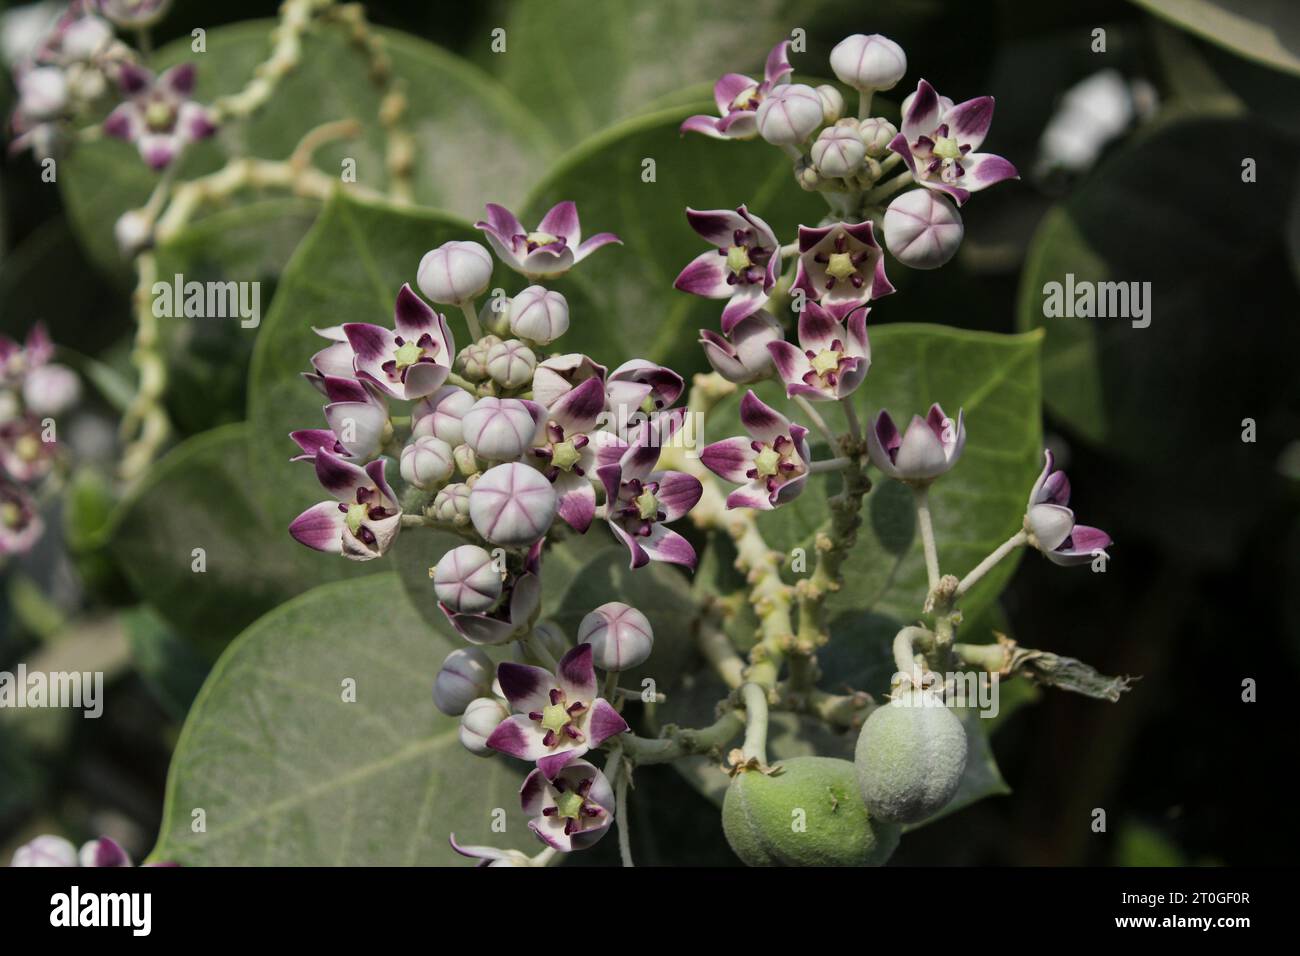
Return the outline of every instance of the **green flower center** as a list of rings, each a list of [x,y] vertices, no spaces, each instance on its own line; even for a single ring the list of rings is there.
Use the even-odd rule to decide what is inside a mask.
[[[551,464],[564,471],[568,471],[581,460],[581,454],[575,447],[572,441],[567,440],[551,445]]]
[[[825,348],[810,360],[813,370],[819,377],[838,369],[843,353]]]
[[[564,729],[570,722],[570,716],[562,699],[561,702],[543,707],[541,725],[544,729],[558,733]]]
[[[40,442],[33,436],[28,434],[20,437],[15,444],[14,449],[17,455],[21,460],[30,462],[35,460],[39,457],[40,449]]]
[[[961,157],[961,151],[960,146],[955,138],[949,137],[938,137],[932,150],[933,154],[947,160],[954,160]]]
[[[836,279],[846,279],[856,273],[857,269],[853,262],[852,254],[848,252],[834,252],[830,254],[826,270],[827,274]]]
[[[17,505],[11,502],[6,502],[0,508],[0,520],[6,528],[16,528],[20,526],[22,517],[22,511]]]
[[[646,490],[633,501],[638,509],[639,517],[644,520],[653,520],[656,516],[659,510],[659,504],[657,499],[653,492]]]
[[[419,362],[423,355],[423,350],[417,343],[407,342],[397,348],[394,354],[397,369],[399,370],[407,368]]]
[[[363,523],[368,517],[368,508],[365,504],[359,503],[352,503],[348,508],[345,519],[346,526],[353,535],[357,535]]]
[[[749,109],[751,103],[757,95],[758,92],[757,87],[750,87],[737,95],[732,101],[730,105],[732,110],[742,110]]]
[[[763,450],[755,456],[755,466],[759,475],[764,477],[777,475],[782,456],[770,446],[764,446]]]
[[[167,102],[156,101],[149,104],[145,112],[145,122],[152,130],[165,130],[171,126],[174,116],[174,110]]]
[[[535,231],[527,234],[525,238],[530,245],[535,247],[548,245],[558,241],[559,237],[542,231]]]
[[[726,258],[727,267],[734,273],[739,274],[750,268],[752,264],[747,250],[744,246],[734,245],[729,248]]]
[[[567,791],[559,795],[556,804],[558,815],[564,818],[573,819],[579,819],[585,800],[577,791]]]

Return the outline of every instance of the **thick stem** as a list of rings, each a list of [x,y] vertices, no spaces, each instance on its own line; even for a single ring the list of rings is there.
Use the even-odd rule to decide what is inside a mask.
[[[1017,548],[1022,546],[1027,542],[1028,536],[1025,530],[1021,529],[986,557],[970,572],[959,583],[954,594],[954,598],[960,598],[1004,558]]]
[[[680,728],[667,728],[663,738],[645,738],[630,734],[624,734],[619,737],[625,755],[636,765],[662,763],[697,754],[705,754],[715,750],[720,750],[740,733],[745,724],[741,712],[729,710],[710,726],[698,729]]]
[[[940,570],[934,533],[928,498],[928,487],[924,485],[913,485],[913,489],[918,522],[918,529],[921,536],[925,558],[930,593],[933,594],[939,583]]]
[[[855,448],[860,448],[863,440],[862,428],[851,398],[845,398],[840,401],[848,425],[849,435]]]
[[[873,95],[873,90],[863,90],[859,92],[858,111],[858,119],[863,120],[869,117]]]
[[[768,720],[768,708],[767,693],[765,689],[754,683],[746,683],[741,689],[741,696],[745,711],[745,735],[742,748],[745,759],[757,759],[760,764],[767,764],[766,747]]]
[[[912,184],[914,180],[910,170],[905,169],[892,179],[866,193],[863,198],[865,203],[879,203],[904,188]]]
[[[848,457],[839,457],[837,458],[827,459],[811,462],[809,463],[808,470],[810,474],[815,474],[842,470],[850,466],[854,460]]]
[[[480,340],[483,336],[477,313],[472,302],[459,303],[465,317],[470,333],[471,338],[474,342]]]

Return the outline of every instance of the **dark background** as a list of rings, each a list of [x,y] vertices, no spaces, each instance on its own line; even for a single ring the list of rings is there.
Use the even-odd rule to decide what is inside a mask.
[[[1289,169],[1286,190],[1262,180],[1253,188],[1274,190],[1275,220],[1250,224],[1257,232],[1196,313],[1162,317],[1158,286],[1150,348],[1168,353],[1150,367],[1130,355],[1110,355],[1103,368],[1127,402],[1123,414],[1170,438],[1138,456],[1083,441],[1048,411],[1048,440],[1065,455],[1082,520],[1108,530],[1116,541],[1103,582],[1085,571],[1065,572],[1030,554],[1002,599],[1012,632],[1025,643],[1084,659],[1106,673],[1143,676],[1118,705],[1050,691],[1011,717],[994,738],[995,753],[1014,795],[986,800],[907,838],[895,863],[1110,864],[1287,863],[1300,831],[1290,807],[1297,721],[1283,697],[1298,680],[1297,585],[1300,485],[1292,441],[1300,440],[1295,255],[1285,241],[1293,199]],[[995,147],[1025,171],[1032,169],[1039,136],[1064,90],[1097,68],[1086,44],[1094,26],[1108,29],[1108,65],[1169,97],[1168,77],[1153,49],[1158,26],[1140,7],[1118,2],[889,4],[869,26],[900,41],[914,63],[942,64],[930,73],[941,89],[994,93],[998,100]],[[111,820],[128,823],[146,851],[156,830],[169,754],[180,718],[135,677],[126,675],[104,720],[82,722],[58,748],[17,751],[17,742],[0,740],[0,856],[38,831],[88,839]],[[6,335],[55,310],[79,332],[74,347],[92,355],[118,350],[130,330],[126,293],[96,273],[80,253],[53,190],[39,187],[30,157],[2,157],[0,167],[0,310]],[[1107,173],[1105,157],[1099,169],[1034,177],[980,197],[980,215],[968,219],[968,241],[993,251],[993,263],[975,267],[964,258],[907,292],[915,317],[999,332],[1015,331],[1021,262],[1036,225],[1052,204]],[[684,832],[680,821],[711,818],[681,811],[700,797],[665,771],[639,775],[636,813],[652,816],[658,840],[636,848],[642,862],[723,862],[731,859],[717,827]],[[1180,34],[1246,106],[1263,135],[1300,143],[1300,81]],[[499,4],[390,2],[367,3],[372,22],[410,31],[481,62],[488,31],[505,18]],[[1234,206],[1238,179],[1198,168],[1213,143],[1163,156],[1150,170],[1153,187],[1168,174],[1188,179],[1187,210],[1210,234],[1224,227],[1213,213]],[[805,18],[809,55],[820,60],[839,36],[866,25],[863,4],[824,4]],[[156,35],[161,45],[174,24],[229,22],[272,14],[272,3],[181,1]],[[10,668],[32,650],[37,639],[8,612],[0,636],[0,668]],[[131,597],[111,571],[94,584],[99,598],[124,605]],[[40,256],[43,280],[14,286],[15,260]],[[1171,277],[1224,266],[1192,257],[1165,263]],[[1107,223],[1118,243],[1144,216],[1137,206]],[[1244,416],[1261,423],[1256,444],[1239,441]],[[1257,680],[1260,704],[1241,702],[1244,678]],[[1093,808],[1107,810],[1107,832],[1091,832]],[[1171,232],[1170,247],[1182,255],[1189,245]],[[607,844],[587,862],[614,859]],[[1161,225],[1141,225],[1144,242]]]

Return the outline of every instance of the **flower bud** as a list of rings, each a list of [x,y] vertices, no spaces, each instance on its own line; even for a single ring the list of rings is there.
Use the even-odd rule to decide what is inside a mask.
[[[114,38],[112,27],[105,21],[93,15],[86,15],[73,20],[63,30],[60,37],[61,53],[70,60],[79,61],[88,61],[105,51]],[[119,4],[123,1],[117,0]]]
[[[57,415],[77,402],[81,393],[80,381],[75,372],[63,365],[50,363],[31,369],[24,381],[22,387],[24,403],[29,411],[38,415]]]
[[[872,712],[863,726],[854,754],[862,798],[873,818],[900,824],[915,823],[934,815],[951,801],[959,786],[967,759],[967,737],[961,722],[935,693],[912,689]]]
[[[541,286],[535,285],[525,289],[511,300],[509,312],[509,326],[512,334],[540,345],[548,344],[566,333],[569,327],[569,310],[567,301],[561,293],[548,290]]]
[[[963,411],[959,410],[957,420],[952,420],[936,402],[924,418],[914,415],[905,432],[900,432],[887,410],[882,409],[871,422],[867,432],[868,452],[872,462],[889,477],[917,486],[927,485],[950,470],[961,457],[966,439]]]
[[[445,658],[434,683],[433,698],[436,707],[447,716],[461,716],[475,699],[490,696],[494,675],[494,666],[486,654],[477,647],[455,649]]]
[[[791,84],[777,87],[759,105],[756,115],[758,130],[763,139],[775,145],[800,145],[823,124],[823,106],[821,98],[813,88],[803,84]]]
[[[749,866],[878,866],[885,863],[899,843],[898,827],[872,818],[859,793],[854,765],[845,760],[808,756],[782,761],[778,774],[770,775],[757,771],[742,771],[732,779],[723,802],[723,825],[725,836],[736,855]],[[806,826],[797,830],[791,826],[797,810]]]
[[[821,184],[822,179],[816,167],[810,163],[808,163],[797,169],[797,180],[800,187],[807,191],[816,191]]]
[[[544,413],[535,403],[509,398],[504,399],[488,396],[478,400],[461,420],[466,442],[477,454],[487,460],[500,462],[517,460],[533,443],[539,421]]]
[[[455,368],[464,377],[472,381],[482,381],[488,378],[487,363],[487,355],[490,348],[501,341],[499,337],[492,335],[485,335],[482,339],[468,345],[460,351],[455,360]]]
[[[487,354],[487,370],[491,379],[504,389],[517,389],[531,381],[537,362],[534,352],[517,339],[512,339],[492,345]]]
[[[417,269],[417,284],[426,297],[435,303],[459,305],[473,301],[487,289],[490,283],[493,269],[493,260],[488,250],[478,243],[469,241],[450,241],[424,255]]]
[[[37,67],[22,73],[17,80],[20,100],[20,109],[28,120],[45,120],[54,118],[61,113],[67,104],[68,92],[67,82],[63,70],[56,67]]]
[[[888,208],[883,218],[884,239],[889,251],[903,264],[916,269],[933,269],[942,266],[952,258],[963,241],[964,227],[960,214],[952,202],[935,190],[927,189],[913,189],[895,198]]]
[[[74,867],[79,866],[77,848],[69,841],[57,835],[41,835],[21,846],[15,851],[10,864],[11,867]]]
[[[897,129],[893,124],[881,117],[875,117],[862,120],[857,125],[858,133],[863,142],[868,156],[874,158],[884,157],[888,151],[888,145],[898,133]]]
[[[867,92],[892,89],[906,73],[907,61],[903,49],[895,42],[879,34],[867,35],[855,34],[839,42],[832,50],[830,57],[831,68],[840,81],[857,90]]]
[[[441,521],[462,525],[469,523],[469,501],[470,489],[468,485],[463,483],[450,484],[438,492],[434,500],[432,508],[433,516]]]
[[[458,471],[467,478],[477,474],[483,470],[484,465],[469,445],[462,443],[453,449],[453,460]]]
[[[133,865],[129,855],[117,842],[107,837],[101,837],[84,844],[79,853],[80,866],[88,868],[112,868],[129,867]]]
[[[422,490],[431,490],[444,484],[451,478],[454,466],[451,446],[434,436],[416,437],[402,449],[400,461],[400,472],[406,482]]]
[[[811,148],[810,155],[820,175],[836,178],[844,178],[852,175],[860,169],[866,154],[866,148],[856,130],[836,125],[828,127],[821,132]]]
[[[114,226],[114,235],[120,255],[125,259],[130,259],[152,244],[154,223],[151,217],[138,210],[128,210],[119,217]]]
[[[507,463],[491,468],[477,479],[470,494],[470,518],[480,535],[492,543],[508,547],[529,545],[541,538],[550,527],[557,509],[557,496],[551,483],[537,470],[519,463]]]
[[[836,123],[842,117],[844,110],[844,103],[843,96],[837,88],[827,83],[816,87],[816,91],[821,99],[823,108],[823,122],[828,125]]]
[[[98,4],[100,12],[120,28],[137,29],[148,26],[160,19],[170,5],[172,0],[99,0]]]
[[[767,347],[769,342],[783,341],[784,335],[780,323],[768,312],[759,310],[737,324],[727,338],[710,330],[701,330],[700,342],[711,367],[729,381],[739,384],[751,383],[770,376],[774,368],[772,356]]]
[[[479,320],[482,327],[485,331],[498,338],[505,338],[511,335],[509,319],[511,300],[503,297],[499,298],[494,295],[486,299],[479,311]]]
[[[462,716],[459,731],[460,741],[467,750],[478,756],[490,756],[495,752],[487,747],[486,741],[499,724],[509,716],[509,712],[503,703],[495,698],[479,697],[469,703]]]
[[[445,553],[434,569],[433,578],[438,601],[454,611],[477,613],[489,610],[499,599],[503,588],[502,572],[495,566],[491,553],[475,545],[462,545]]]
[[[421,400],[414,407],[412,413],[413,424],[412,437],[434,436],[454,447],[464,442],[462,423],[463,416],[474,404],[475,398],[471,393],[457,386],[444,386],[432,395]]]
[[[591,643],[594,665],[606,671],[627,671],[639,666],[648,659],[652,651],[654,638],[651,624],[642,612],[622,602],[610,602],[600,606],[583,618],[578,630],[577,643]]]

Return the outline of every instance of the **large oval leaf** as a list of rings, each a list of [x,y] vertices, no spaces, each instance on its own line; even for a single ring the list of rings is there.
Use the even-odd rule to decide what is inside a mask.
[[[456,720],[440,715],[429,698],[432,680],[452,643],[431,631],[409,605],[394,574],[381,574],[319,587],[268,614],[245,631],[220,660],[200,692],[179,739],[169,775],[162,828],[152,859],[177,861],[185,865],[440,865],[459,860],[447,843],[451,831],[462,841],[532,850],[539,847],[517,808],[523,765],[506,759],[473,757],[459,744]],[[492,831],[495,809],[505,809],[506,832]],[[205,829],[195,833],[194,820],[201,809]],[[356,691],[349,702],[345,686]]]
[[[1132,0],[1138,5],[1210,42],[1224,47],[1243,57],[1289,73],[1300,75],[1300,6],[1286,0]]]

